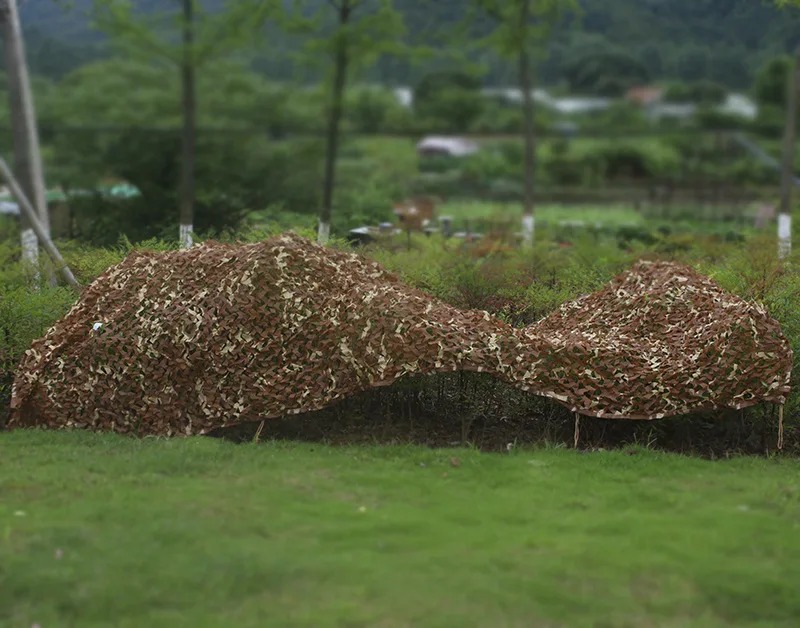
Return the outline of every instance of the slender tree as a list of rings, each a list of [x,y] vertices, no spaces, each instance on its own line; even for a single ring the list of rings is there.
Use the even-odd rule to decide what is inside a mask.
[[[195,186],[196,134],[196,94],[195,65],[193,57],[194,35],[194,0],[182,0],[182,46],[180,67],[181,79],[182,130],[181,149],[181,167],[179,225],[179,235],[181,247],[188,248],[192,247],[192,240],[194,217]]]
[[[49,237],[49,213],[46,200],[46,191],[35,109],[31,88],[16,0],[0,0],[0,34],[3,39],[8,88],[14,158],[14,169],[21,191],[33,206],[45,234]],[[21,239],[23,264],[30,269],[38,269],[39,251],[37,235],[25,211],[21,211]],[[49,278],[52,286],[55,282],[55,277],[52,273]],[[22,202],[16,199],[21,207]]]
[[[786,258],[791,254],[792,226],[792,196],[794,164],[795,160],[797,132],[798,96],[800,89],[800,44],[795,51],[793,62],[787,75],[786,86],[786,117],[783,142],[781,172],[780,204],[778,215],[778,258]],[[800,6],[800,0],[775,0],[775,4],[780,7],[789,6]]]
[[[336,11],[339,31],[333,43],[334,61],[334,70],[326,137],[326,144],[325,167],[322,200],[318,229],[318,241],[324,245],[329,239],[331,222],[335,179],[335,168],[338,150],[339,129],[343,113],[343,103],[350,52],[347,39],[344,35],[345,29],[350,25],[353,11],[353,2],[358,0],[331,0],[331,4]]]
[[[489,18],[492,24],[490,34],[481,42],[501,56],[514,61],[517,67],[517,79],[522,98],[524,147],[524,193],[522,222],[525,247],[532,247],[535,233],[535,181],[536,159],[535,108],[533,96],[535,81],[533,66],[536,52],[548,41],[555,25],[569,12],[577,13],[579,9],[577,0],[472,0],[478,17]]]
[[[797,48],[791,69],[787,76],[786,87],[786,118],[783,142],[781,172],[780,203],[778,218],[778,254],[780,258],[788,257],[791,252],[792,190],[794,185],[793,178],[796,148],[797,126],[798,91],[800,87],[800,47]]]
[[[327,4],[323,3],[311,18],[294,20],[290,28],[296,33],[305,34],[327,31],[327,36],[321,37],[315,35],[308,39],[304,48],[304,58],[314,64],[327,63],[328,76],[326,81],[328,96],[326,147],[322,196],[318,227],[318,242],[324,244],[329,240],[334,202],[337,162],[341,124],[344,113],[344,97],[348,81],[354,73],[365,70],[373,65],[381,55],[407,55],[412,49],[401,42],[405,29],[402,15],[394,8],[392,0],[327,0]]]
[[[187,248],[193,244],[195,192],[195,174],[197,122],[196,74],[208,63],[244,48],[259,38],[267,21],[280,15],[283,9],[282,0],[228,0],[223,11],[211,14],[203,11],[199,0],[177,0],[176,10],[166,16],[143,16],[135,13],[131,0],[94,0],[93,17],[96,26],[110,35],[115,43],[131,54],[157,62],[170,64],[178,70],[181,78],[181,160],[179,192],[179,239],[182,247]],[[164,17],[171,18],[172,28],[166,27]],[[175,46],[175,26],[179,32],[179,43]]]

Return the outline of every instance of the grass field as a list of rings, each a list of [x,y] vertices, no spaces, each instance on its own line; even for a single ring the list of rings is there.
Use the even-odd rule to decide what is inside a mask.
[[[562,222],[581,222],[590,226],[596,225],[611,226],[641,224],[645,221],[641,214],[631,207],[617,206],[604,207],[595,205],[583,206],[568,206],[542,205],[536,207],[536,218],[540,223],[555,224]],[[445,203],[436,211],[440,215],[451,215],[457,220],[490,219],[494,217],[522,217],[522,205],[513,203],[507,204],[484,202],[475,202],[457,202]]]
[[[0,625],[7,627],[315,626],[554,626],[585,627],[796,626],[800,611],[800,461],[745,458],[712,462],[638,450],[586,453],[557,449],[518,451],[502,456],[471,451],[410,448],[340,448],[282,443],[238,446],[210,439],[141,441],[80,433],[11,432],[0,437]]]

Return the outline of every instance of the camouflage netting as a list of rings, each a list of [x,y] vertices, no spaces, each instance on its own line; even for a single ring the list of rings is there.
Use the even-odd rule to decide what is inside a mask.
[[[14,384],[10,426],[73,427],[157,435],[196,434],[241,421],[319,410],[358,391],[389,384],[406,374],[463,370],[488,372],[526,391],[556,399],[578,413],[597,417],[649,419],[721,407],[739,408],[763,401],[784,402],[788,393],[792,353],[777,324],[762,307],[724,292],[716,283],[686,267],[670,263],[639,263],[600,291],[564,306],[537,324],[517,330],[485,312],[458,310],[406,285],[376,263],[354,255],[326,249],[294,234],[251,245],[204,244],[185,251],[163,253],[137,252],[110,269],[85,290],[76,306],[26,352]]]

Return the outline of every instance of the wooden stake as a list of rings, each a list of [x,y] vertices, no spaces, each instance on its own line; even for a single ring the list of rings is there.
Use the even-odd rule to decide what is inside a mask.
[[[260,435],[263,429],[265,424],[265,420],[262,420],[260,424],[254,437],[253,442],[257,444],[260,442]]]
[[[575,413],[574,439],[574,448],[577,449],[579,445],[580,435],[580,415],[577,413]]]
[[[784,420],[783,405],[779,405],[779,416],[778,435],[777,448],[779,451],[782,450],[784,442]]]
[[[21,210],[27,217],[34,231],[59,272],[61,273],[65,280],[76,292],[80,293],[81,287],[63,258],[51,239],[47,230],[40,220],[30,202],[23,192],[18,182],[13,175],[11,170],[4,158],[0,157],[0,175],[6,182]]]

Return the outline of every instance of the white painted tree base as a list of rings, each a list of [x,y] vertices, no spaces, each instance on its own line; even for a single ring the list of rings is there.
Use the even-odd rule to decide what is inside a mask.
[[[193,224],[181,224],[179,234],[179,240],[181,248],[186,249],[193,247]]]
[[[319,221],[318,231],[317,242],[322,245],[327,244],[330,238],[330,223]]]
[[[29,279],[34,290],[38,290],[41,280],[41,276],[39,268],[39,252],[38,239],[34,230],[30,229],[24,229],[21,233],[21,260],[24,272],[29,273]]]
[[[791,215],[782,213],[778,215],[778,254],[781,259],[788,257],[791,252]]]
[[[523,235],[523,244],[527,247],[532,247],[534,241],[535,227],[535,215],[524,215],[522,219]]]
[[[24,229],[21,233],[21,238],[22,260],[24,264],[38,267],[39,259],[38,239],[34,230],[29,228],[30,229]]]

